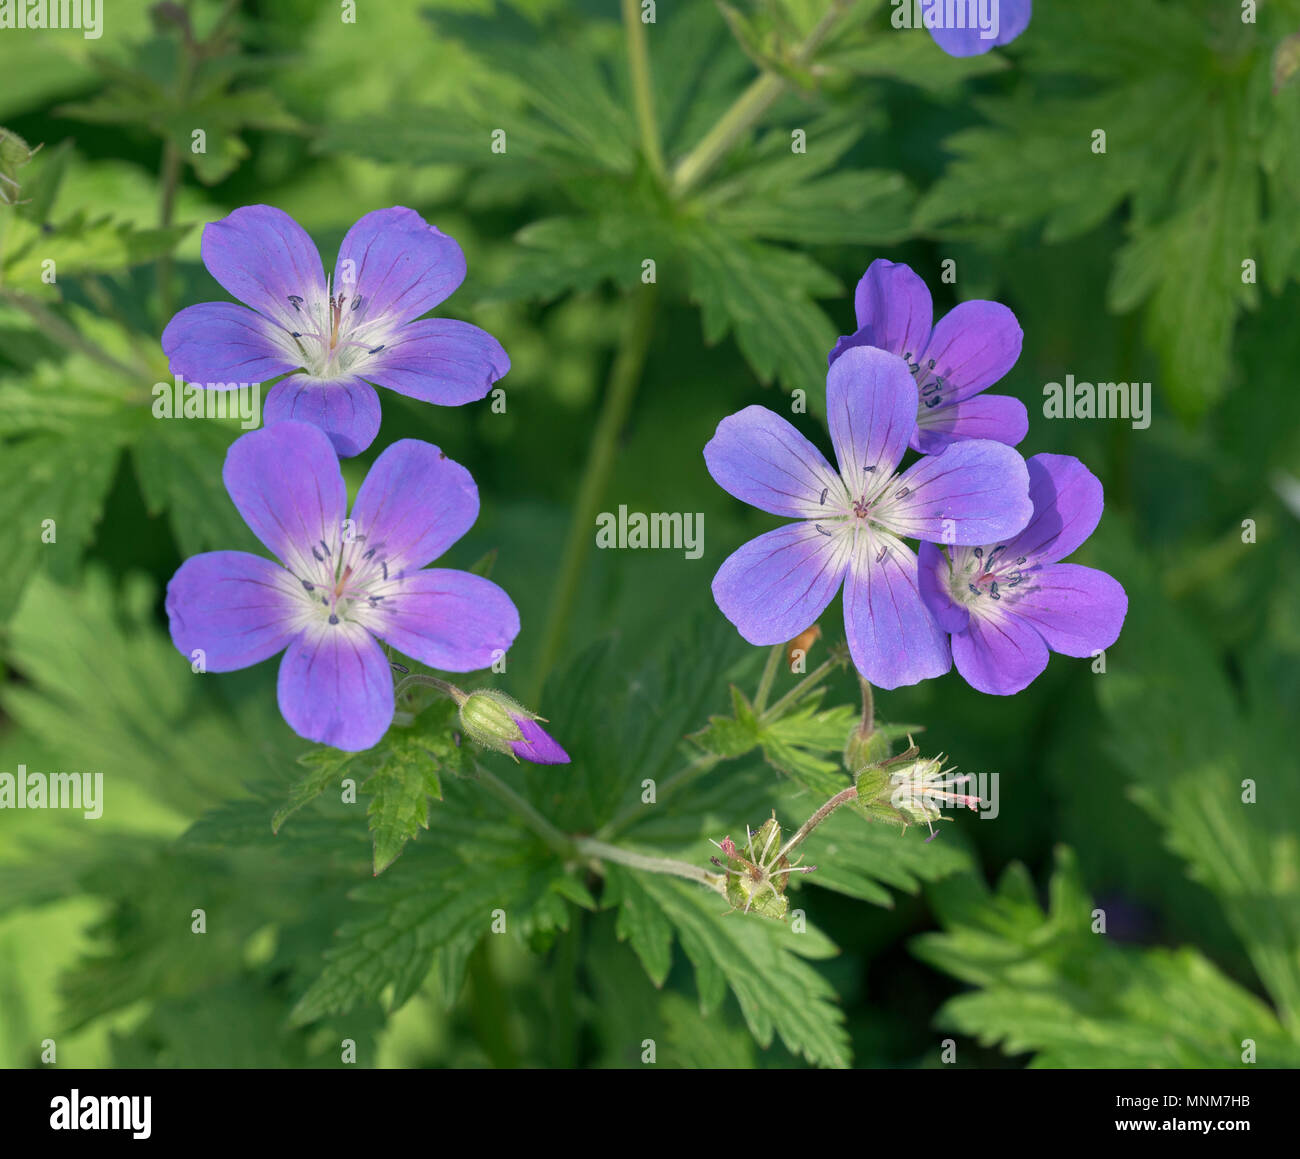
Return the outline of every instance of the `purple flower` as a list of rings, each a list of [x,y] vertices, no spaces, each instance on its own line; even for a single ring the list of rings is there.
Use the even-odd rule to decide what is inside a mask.
[[[853,661],[865,679],[886,690],[943,674],[952,666],[948,642],[921,599],[917,584],[917,559],[902,537],[970,544],[1017,533],[1031,515],[1026,467],[1017,451],[994,441],[969,441],[923,459],[896,475],[915,424],[917,389],[903,359],[875,348],[848,349],[830,368],[827,379],[828,420],[839,472],[786,419],[755,405],[723,420],[704,452],[711,476],[730,494],[767,512],[800,519],[748,542],[726,560],[712,582],[716,604],[749,643],[770,645],[790,640],[816,621],[843,584],[845,625]]]
[[[1012,397],[980,394],[1008,373],[1020,355],[1023,333],[1010,309],[996,302],[977,300],[960,303],[932,327],[932,299],[924,282],[910,267],[880,259],[872,263],[856,287],[855,310],[859,329],[852,335],[841,337],[829,357],[832,364],[847,350],[862,346],[873,346],[903,356],[916,380],[919,396],[916,424],[909,445],[930,454],[961,440],[988,439],[1015,446],[1028,432],[1028,414],[1023,402]]]
[[[204,229],[201,253],[207,269],[229,293],[247,305],[211,301],[182,309],[168,324],[161,339],[173,373],[213,389],[266,380],[297,371],[274,385],[265,399],[264,422],[298,419],[325,429],[340,456],[353,456],[370,446],[380,426],[380,404],[372,382],[428,403],[456,406],[482,398],[510,367],[502,346],[484,330],[457,320],[420,317],[449,297],[465,277],[466,263],[459,245],[408,208],[396,207],[368,213],[352,226],[342,242],[332,281],[325,276],[319,254],[307,233],[287,213],[266,205],[240,208]]]
[[[959,674],[976,689],[1004,696],[1022,690],[1046,668],[1050,651],[1083,658],[1116,642],[1127,611],[1127,597],[1121,585],[1107,573],[1083,566],[1056,562],[1075,551],[1095,529],[1104,507],[1101,482],[1075,458],[1042,453],[1028,460],[1033,517],[1023,531],[1007,540],[994,536],[982,546],[953,549],[950,559],[934,544],[920,546],[920,586],[925,602],[945,631],[952,633],[952,652]]]
[[[936,27],[927,22],[934,40],[949,56],[966,57],[985,54],[995,47],[1010,43],[1022,34],[1030,23],[1033,0],[980,0],[978,5],[971,0],[960,0],[954,5],[952,0],[927,0],[926,8],[935,11],[934,25],[943,23],[945,10],[951,9],[958,17],[952,22],[962,27]],[[992,14],[993,22],[982,31],[978,17],[982,9]],[[968,15],[974,10],[975,18]]]
[[[348,518],[345,485],[329,438],[317,427],[289,420],[243,435],[231,445],[222,471],[227,490],[247,524],[279,562],[239,551],[206,552],[186,560],[169,583],[166,602],[173,644],[188,658],[201,649],[206,670],[220,673],[253,665],[284,651],[278,678],[278,702],[285,720],[300,736],[348,751],[367,749],[383,736],[394,714],[394,687],[389,662],[377,639],[435,669],[462,672],[486,668],[511,644],[520,627],[515,605],[497,584],[463,571],[425,568],[470,528],[478,515],[478,492],[469,473],[431,444],[400,439],[380,455],[361,486]]]
[[[537,764],[558,764],[569,763],[570,757],[560,745],[543,729],[535,718],[515,715],[513,718],[523,735],[524,740],[511,743],[511,748],[517,757]]]

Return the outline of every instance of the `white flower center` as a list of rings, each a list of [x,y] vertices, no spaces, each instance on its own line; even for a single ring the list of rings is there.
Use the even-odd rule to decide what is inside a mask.
[[[360,374],[387,347],[396,331],[383,315],[367,317],[369,312],[365,296],[346,290],[331,295],[328,279],[325,296],[321,298],[292,295],[288,296],[289,319],[280,336],[280,347],[313,377],[328,380]]]

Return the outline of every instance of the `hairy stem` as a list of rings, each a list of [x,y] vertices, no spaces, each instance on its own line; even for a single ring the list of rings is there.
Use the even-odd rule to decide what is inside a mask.
[[[579,489],[545,623],[544,634],[529,695],[530,704],[540,701],[544,683],[565,638],[584,568],[594,537],[594,522],[611,475],[619,440],[644,369],[655,314],[656,297],[653,285],[640,290],[631,301],[625,334],[611,369],[609,380]]]
[[[714,754],[701,752],[686,765],[668,777],[656,788],[656,804],[660,803],[689,783],[706,773],[718,764],[723,758]],[[597,830],[597,837],[608,838],[624,831],[644,813],[645,805],[636,804],[621,812]]]
[[[842,663],[842,658],[838,655],[833,655],[811,672],[784,696],[760,716],[763,721],[778,719],[784,711],[805,697],[817,687],[833,669]]]
[[[643,152],[652,172],[661,182],[665,177],[666,169],[654,107],[652,79],[644,25],[639,16],[639,0],[622,0],[622,11],[635,113]]]
[[[119,360],[90,339],[86,338],[74,327],[39,301],[19,290],[2,290],[0,294],[0,299],[16,307],[31,317],[48,337],[68,347],[79,350],[105,367],[130,380],[138,380],[142,377],[148,378],[150,374],[149,367],[135,368]]]
[[[765,710],[781,657],[785,649],[785,644],[776,644],[770,651],[763,671],[753,704],[755,713],[761,716]]]
[[[475,762],[476,779],[511,809],[562,859],[569,860],[574,856],[575,848],[574,842],[547,819],[532,805],[481,764]]]
[[[782,848],[775,861],[779,861],[781,857],[786,857],[796,848],[828,817],[841,806],[857,798],[857,786],[852,786],[837,794],[829,800],[810,817]]]
[[[413,687],[418,686],[432,687],[458,703],[464,699],[464,693],[455,686],[434,676],[423,674],[408,674],[397,685],[394,691],[394,700],[399,700],[403,694]]]
[[[673,859],[654,857],[641,854],[591,838],[580,838],[574,844],[579,855],[600,860],[613,862],[646,872],[675,876],[698,882],[725,896],[725,875],[711,872],[693,864]]]
[[[737,142],[764,114],[789,85],[785,78],[773,72],[765,72],[752,83],[723,115],[713,127],[677,165],[672,178],[672,191],[680,196],[690,192],[724,158],[729,154]],[[794,53],[791,63],[797,67],[805,66],[833,30],[849,6],[844,0],[832,0],[818,24]]]

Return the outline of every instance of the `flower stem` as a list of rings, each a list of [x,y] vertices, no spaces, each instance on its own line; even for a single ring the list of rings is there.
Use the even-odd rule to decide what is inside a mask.
[[[575,843],[541,814],[538,810],[480,763],[476,762],[475,767],[476,779],[502,801],[526,823],[530,829],[546,843],[549,848],[564,860],[570,860],[575,854]]]
[[[579,837],[575,842],[575,848],[579,855],[600,860],[613,862],[646,872],[675,876],[698,882],[725,896],[725,875],[711,872],[688,862],[639,854],[595,839]]]
[[[25,313],[36,322],[46,336],[70,348],[79,350],[108,369],[132,381],[137,381],[150,375],[149,367],[135,368],[121,361],[91,340],[85,337],[74,327],[42,303],[19,290],[7,289],[0,292],[0,299],[14,306]]]
[[[642,288],[631,301],[624,337],[612,366],[606,392],[584,470],[546,620],[543,638],[530,690],[529,703],[540,701],[543,685],[565,638],[582,574],[593,540],[594,521],[610,478],[620,436],[635,396],[647,355],[656,307],[656,295],[653,285]]]
[[[777,644],[770,650],[753,703],[754,712],[761,716],[765,710],[781,657],[785,649],[785,644]]]
[[[763,115],[788,86],[787,80],[775,72],[765,72],[752,83],[723,115],[713,127],[677,165],[672,178],[672,191],[679,196],[689,192],[729,153],[736,143]],[[806,65],[849,7],[845,0],[832,0],[818,24],[795,52],[792,63],[798,68]]]
[[[644,26],[639,15],[639,0],[622,0],[622,12],[626,38],[628,60],[635,112],[643,152],[653,174],[661,181],[665,178],[666,169],[654,107],[652,80]]]
[[[816,668],[772,706],[760,715],[764,722],[780,718],[783,712],[805,697],[816,688],[834,668],[842,664],[842,656],[833,655]]]
[[[397,685],[394,691],[394,701],[399,700],[404,693],[414,686],[425,686],[434,688],[459,704],[463,701],[465,694],[455,686],[434,676],[419,673],[406,675]]]
[[[786,857],[800,844],[832,813],[840,807],[857,798],[857,786],[851,786],[832,797],[811,816],[782,848],[775,860],[779,861],[781,857]]]
[[[666,799],[685,785],[714,768],[723,758],[711,753],[701,752],[686,765],[667,778],[658,786],[655,799],[657,804]],[[597,830],[597,836],[603,838],[612,837],[624,831],[633,822],[642,816],[645,806],[637,804],[616,815]]]

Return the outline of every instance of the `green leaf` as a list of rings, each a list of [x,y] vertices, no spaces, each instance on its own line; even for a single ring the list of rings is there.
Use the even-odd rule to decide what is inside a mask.
[[[161,229],[139,229],[130,223],[114,221],[110,216],[89,217],[83,210],[46,228],[28,218],[16,217],[11,224],[3,264],[5,281],[16,288],[49,296],[52,288],[43,275],[51,268],[59,279],[93,273],[114,272],[155,259],[172,251],[191,229],[188,224]]]
[[[306,774],[293,783],[289,792],[289,800],[273,814],[271,825],[272,832],[278,834],[285,821],[304,806],[314,800],[333,784],[337,784],[342,778],[348,765],[356,755],[324,746],[320,746],[298,757],[298,763],[309,769]]]
[[[397,865],[375,881],[358,887],[351,896],[364,907],[340,929],[334,945],[326,952],[324,968],[299,999],[292,1012],[295,1025],[350,1011],[362,1004],[381,1003],[391,1012],[405,1003],[435,969],[443,996],[458,990],[457,974],[477,940],[501,928],[517,937],[568,926],[565,903],[552,887],[562,869],[537,861],[535,845],[515,825],[492,820],[463,799],[451,802],[429,813],[430,841],[415,844]]]
[[[1300,811],[1300,783],[1293,775],[1293,705],[1276,696],[1269,677],[1252,665],[1251,680],[1242,703],[1199,626],[1188,622],[1161,592],[1145,553],[1125,537],[1107,537],[1099,563],[1123,578],[1130,602],[1122,638],[1108,653],[1108,672],[1098,679],[1098,697],[1114,735],[1112,753],[1134,784],[1134,799],[1166,830],[1169,847],[1187,862],[1193,878],[1220,899],[1226,918],[1246,948],[1261,979],[1292,1031],[1300,1032],[1300,856],[1292,823]]]
[[[806,256],[700,224],[684,229],[681,238],[690,281],[690,298],[701,310],[705,340],[712,345],[733,331],[738,345],[760,381],[767,384],[777,378],[788,390],[801,389],[815,397],[824,380],[826,358],[836,339],[834,328],[814,299],[839,293],[840,282]]]
[[[1300,1044],[1285,1034],[1267,1005],[1226,977],[1195,950],[1138,949],[1120,945],[1104,933],[1092,933],[1092,903],[1084,890],[1072,852],[1059,848],[1048,912],[1039,910],[1032,884],[1021,866],[1007,872],[994,895],[969,877],[935,888],[945,932],[914,938],[912,948],[919,958],[979,988],[949,1001],[939,1012],[939,1024],[978,1038],[983,1045],[1000,1044],[1008,1054],[1034,1053],[1034,1068],[1242,1068],[1244,1040],[1256,1043],[1258,1066],[1294,1067],[1300,1059]]]
[[[0,558],[0,621],[12,616],[31,577],[44,562],[55,578],[68,583],[76,574],[84,551],[93,542],[102,515],[104,503],[121,451],[121,443],[110,430],[96,434],[88,430],[75,437],[40,435],[6,444],[0,459],[0,486],[15,507],[6,550]]]
[[[673,927],[650,892],[643,888],[640,876],[611,863],[607,867],[602,901],[605,907],[618,907],[616,930],[619,939],[628,941],[656,987],[662,987],[667,979],[672,960]]]
[[[407,841],[416,835],[418,828],[428,829],[429,799],[442,800],[442,791],[434,759],[419,737],[399,733],[391,743],[386,743],[382,763],[361,787],[372,796],[367,812],[374,845],[374,873],[379,875],[399,856]]]
[[[701,1012],[706,1015],[719,1006],[728,987],[734,992],[748,1027],[760,1046],[768,1047],[776,1034],[789,1050],[820,1066],[847,1067],[850,1062],[849,1045],[833,990],[824,977],[803,960],[831,957],[837,951],[824,935],[809,926],[802,934],[785,923],[735,920],[724,916],[719,897],[695,884],[648,873],[640,878],[642,887],[669,920],[695,970]]]

